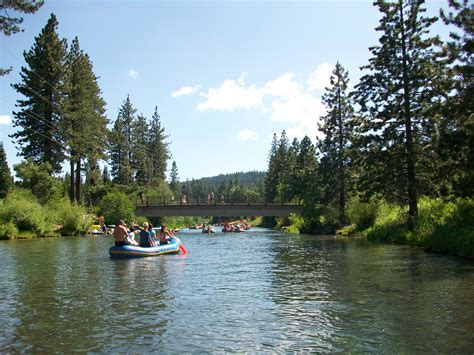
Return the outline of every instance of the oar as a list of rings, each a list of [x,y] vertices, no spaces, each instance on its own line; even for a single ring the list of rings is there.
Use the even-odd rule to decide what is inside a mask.
[[[183,255],[188,253],[186,249],[179,240],[179,249]],[[169,235],[174,238],[176,238],[173,231],[171,230],[170,229],[170,233]]]
[[[180,243],[179,246],[179,248],[182,254],[187,254],[187,251],[185,247]]]

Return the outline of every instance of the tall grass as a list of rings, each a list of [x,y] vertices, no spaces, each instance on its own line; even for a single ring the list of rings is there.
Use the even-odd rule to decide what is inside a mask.
[[[470,257],[474,257],[474,201],[469,199],[459,199],[448,201],[438,199],[420,198],[418,205],[418,212],[413,231],[409,231],[407,227],[407,208],[382,202],[377,205],[374,221],[369,227],[355,229],[362,230],[369,240],[401,244],[408,244],[421,246],[430,251],[449,253]],[[354,211],[360,211],[361,216],[365,215],[368,208],[362,208],[358,202],[358,208],[354,208]],[[366,222],[365,218],[356,218],[353,222],[360,220]]]

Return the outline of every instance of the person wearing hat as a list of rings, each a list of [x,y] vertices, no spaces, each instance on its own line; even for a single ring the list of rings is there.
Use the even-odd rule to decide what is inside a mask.
[[[148,223],[146,222],[143,223],[143,228],[140,228],[140,234],[139,232],[140,237],[140,241],[139,243],[140,247],[149,247],[156,246],[156,244],[151,236],[151,235],[148,230]]]

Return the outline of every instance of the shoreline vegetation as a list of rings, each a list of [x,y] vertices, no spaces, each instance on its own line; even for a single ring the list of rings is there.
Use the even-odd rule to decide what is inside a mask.
[[[422,198],[419,202],[419,212],[414,222],[413,230],[409,230],[406,222],[407,208],[374,199],[367,202],[363,202],[356,198],[349,203],[348,210],[349,224],[341,228],[335,228],[329,224],[327,217],[323,216],[318,217],[321,222],[318,229],[310,230],[305,229],[305,221],[302,217],[293,215],[286,219],[278,219],[275,228],[291,233],[300,233],[330,235],[334,234],[347,237],[360,237],[372,242],[377,242],[421,247],[426,251],[447,254],[451,254],[467,258],[474,259],[474,200],[457,198],[450,201],[446,201],[439,199]],[[324,232],[330,230],[330,233]]]
[[[320,99],[327,112],[314,120],[320,134],[315,140],[307,135],[300,140],[283,130],[280,135],[274,133],[269,150],[267,171],[228,174],[180,182],[176,161],[171,162],[171,144],[156,105],[151,118],[138,113],[146,108],[135,107],[128,93],[114,118],[106,116],[106,105],[89,55],[81,50],[77,36],[70,43],[58,33],[59,20],[52,14],[30,49],[24,52],[25,66],[20,69],[21,80],[11,86],[25,98],[18,100],[12,123],[18,128],[11,136],[24,160],[14,167],[16,179],[12,177],[2,142],[0,142],[0,239],[84,234],[99,216],[104,216],[106,224],[115,224],[118,219],[141,224],[146,219],[136,217],[134,202],[154,197],[172,201],[213,201],[302,203],[303,213],[285,218],[263,217],[257,222],[260,226],[307,234],[361,236],[370,241],[414,245],[429,251],[474,257],[474,133],[472,57],[472,18],[474,10],[468,0],[449,0],[445,9],[440,8],[439,16],[426,17],[424,2],[376,0],[373,5],[379,9],[378,44],[370,47],[371,57],[360,70],[358,82],[351,84],[351,75],[341,62],[336,62],[330,76],[330,82]],[[174,228],[207,223],[209,218],[149,218],[156,227],[162,224]],[[436,22],[449,27],[449,37],[442,38],[430,29]],[[10,18],[6,25],[12,33],[18,32],[17,20]],[[68,173],[62,170],[66,161],[69,165]],[[38,93],[55,99],[51,102]]]
[[[320,223],[317,228],[308,229],[307,220],[300,215],[292,215],[287,218],[277,218],[259,217],[248,219],[250,225],[256,227],[270,227],[289,233],[303,233],[315,235],[337,235],[349,237],[362,237],[369,241],[420,247],[429,252],[446,253],[474,259],[474,201],[470,199],[455,199],[448,201],[437,199],[421,198],[419,205],[419,213],[415,221],[413,230],[409,230],[406,224],[407,208],[374,199],[363,203],[358,197],[350,201],[348,208],[348,225],[341,228],[335,228],[328,217],[323,215],[319,216]],[[92,225],[96,224],[97,212],[106,212],[103,205],[93,211],[71,202],[65,196],[43,206],[29,190],[17,188],[9,194],[7,198],[0,200],[0,240],[23,239],[83,235],[88,234]],[[147,219],[134,216],[132,202],[124,193],[112,192],[105,199],[105,205],[115,204],[117,208],[108,210],[107,216],[111,221],[117,215],[126,215],[130,222],[141,223]],[[176,217],[151,221],[157,224],[166,224],[172,228],[183,228],[198,224],[206,223],[205,217]]]

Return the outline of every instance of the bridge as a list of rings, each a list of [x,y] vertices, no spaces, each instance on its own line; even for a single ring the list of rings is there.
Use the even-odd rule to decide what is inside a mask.
[[[193,201],[181,200],[177,202],[169,198],[157,197],[145,197],[136,202],[136,216],[153,217],[178,216],[213,216],[224,217],[247,216],[267,216],[284,217],[292,213],[300,214],[302,211],[302,206],[298,203],[287,203],[281,202],[277,203],[257,202],[253,201],[241,202],[225,201],[214,202],[213,200],[202,203],[198,199]]]

